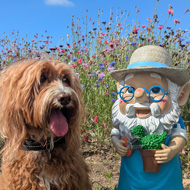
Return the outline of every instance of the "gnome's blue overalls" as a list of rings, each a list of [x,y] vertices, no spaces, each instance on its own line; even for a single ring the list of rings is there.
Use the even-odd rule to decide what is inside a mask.
[[[180,157],[178,153],[171,161],[170,161],[161,165],[161,167],[160,172],[156,173],[152,173],[146,172],[143,171],[143,164],[141,155],[139,150],[134,150],[131,156],[129,157],[122,157],[121,163],[120,174],[119,182],[117,190],[184,190],[182,183],[182,171]],[[181,117],[180,118],[178,122],[178,126],[180,124],[181,128],[185,130],[185,126]],[[171,135],[169,135],[166,140],[165,144],[168,145],[170,141]],[[173,128],[177,128],[177,124],[176,123]]]

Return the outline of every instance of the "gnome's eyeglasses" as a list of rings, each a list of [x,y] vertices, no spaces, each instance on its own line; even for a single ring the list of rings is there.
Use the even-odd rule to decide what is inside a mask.
[[[149,90],[149,91],[143,87],[139,87],[145,90],[149,96],[150,99],[154,102],[158,102],[162,100],[166,94],[169,94],[169,92],[165,92],[163,88],[161,86],[155,85],[157,86],[152,86]],[[129,86],[125,86],[121,88],[119,92],[117,92],[122,100],[126,102],[132,100],[134,96],[135,90],[137,90],[133,87]],[[157,98],[160,97],[159,99]],[[156,97],[156,101],[155,99]]]

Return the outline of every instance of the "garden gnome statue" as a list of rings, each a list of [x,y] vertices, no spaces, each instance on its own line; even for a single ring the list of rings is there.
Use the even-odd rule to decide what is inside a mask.
[[[183,106],[187,102],[190,89],[189,76],[188,71],[180,68],[174,68],[169,54],[164,47],[153,45],[149,45],[138,48],[134,51],[130,59],[129,65],[126,69],[113,71],[109,74],[117,81],[118,98],[112,108],[112,119],[114,127],[111,132],[111,136],[113,144],[118,154],[122,156],[119,181],[117,190],[183,190],[182,179],[182,172],[179,153],[187,143],[187,133],[182,119],[180,115],[180,106]],[[161,145],[162,149],[156,150],[155,157],[156,162],[161,165],[160,172],[155,173],[149,172],[144,172],[143,167],[142,158],[139,149],[134,149],[130,157],[125,156],[130,149],[124,146],[125,141],[121,140],[123,130],[129,136],[133,135],[129,132],[137,125],[143,125],[146,134],[163,134],[164,131],[168,134],[164,144]]]

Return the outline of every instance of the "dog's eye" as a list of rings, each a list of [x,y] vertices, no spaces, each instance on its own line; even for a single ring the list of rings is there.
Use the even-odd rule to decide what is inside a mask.
[[[70,84],[70,82],[68,78],[67,77],[63,77],[62,80],[62,82],[67,83],[69,86]]]
[[[42,83],[46,81],[47,79],[47,78],[43,73],[40,78],[40,82]]]

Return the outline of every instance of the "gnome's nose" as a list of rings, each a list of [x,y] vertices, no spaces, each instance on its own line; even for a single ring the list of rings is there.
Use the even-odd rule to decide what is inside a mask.
[[[135,90],[135,95],[134,93],[135,100],[136,102],[141,103],[148,102],[149,100],[147,93],[143,88],[139,88]]]
[[[62,93],[58,95],[57,99],[60,104],[64,106],[64,105],[68,105],[69,104],[71,100],[71,96],[68,94]]]

